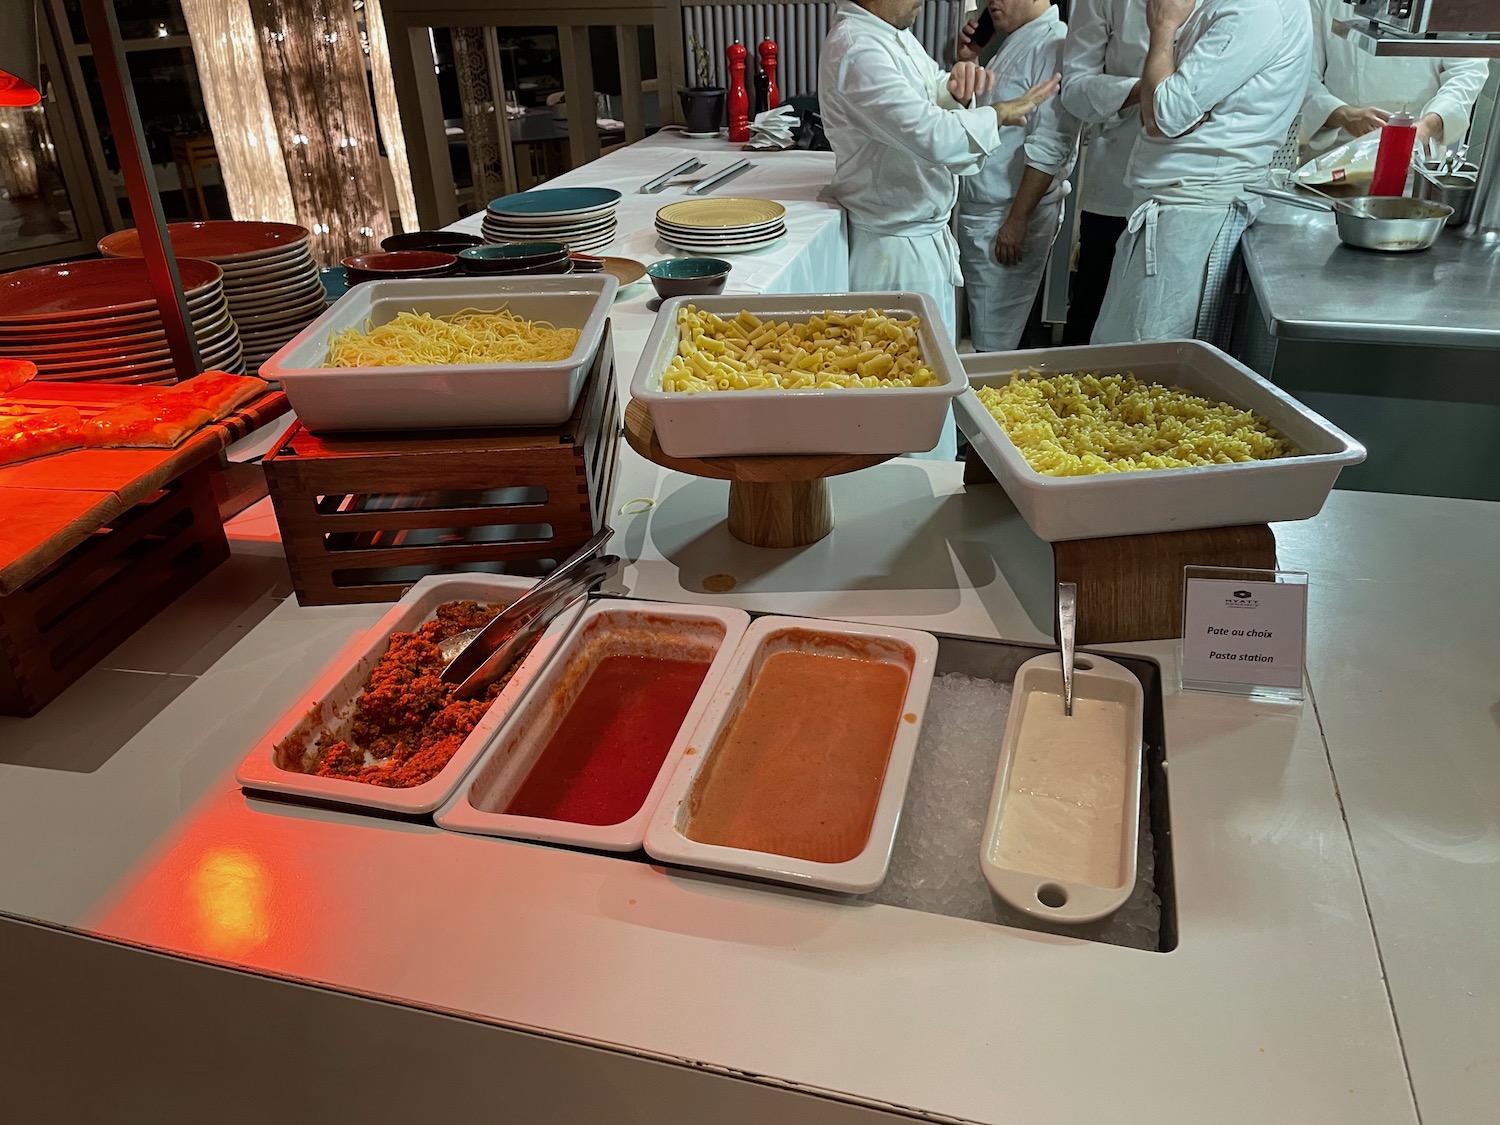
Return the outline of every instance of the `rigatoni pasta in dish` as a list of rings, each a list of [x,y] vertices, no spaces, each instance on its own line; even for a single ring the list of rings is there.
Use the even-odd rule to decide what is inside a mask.
[[[729,320],[689,305],[678,310],[678,351],[662,375],[662,391],[694,392],[746,390],[797,390],[932,386],[942,381],[923,360],[918,337],[920,317],[897,319],[870,309],[861,313],[826,312],[805,322],[763,321],[746,310]]]
[[[578,344],[580,329],[559,328],[546,321],[530,321],[512,314],[503,306],[491,312],[468,308],[444,317],[403,311],[384,326],[346,329],[331,335],[326,367],[420,366],[493,363],[542,363],[568,359]]]
[[[1297,449],[1264,418],[1223,402],[1214,402],[1181,390],[1138,380],[1132,375],[1059,374],[1044,376],[1033,369],[1024,375],[1016,373],[1005,387],[980,387],[975,393],[1036,472],[1053,476],[1072,476],[1245,462],[1295,456]]]

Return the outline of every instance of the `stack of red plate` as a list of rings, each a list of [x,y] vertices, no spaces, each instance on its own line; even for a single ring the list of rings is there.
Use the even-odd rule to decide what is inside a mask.
[[[163,324],[143,261],[106,259],[70,262],[0,274],[0,357],[29,359],[37,365],[40,379],[144,384],[169,383],[198,374],[174,369]],[[179,258],[177,266],[186,297],[187,311],[200,348],[204,368],[243,373],[244,359],[238,333],[223,292],[221,270],[213,263]]]
[[[327,297],[311,250],[309,231],[300,225],[249,221],[213,220],[168,224],[168,231],[174,254],[213,262],[223,269],[225,294],[243,343],[247,366],[251,373],[326,309]],[[107,256],[132,258],[141,256],[138,232],[129,229],[107,236],[98,243],[99,250]]]

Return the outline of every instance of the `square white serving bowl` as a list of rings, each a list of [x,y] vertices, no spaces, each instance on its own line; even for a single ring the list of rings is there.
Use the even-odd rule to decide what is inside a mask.
[[[351,642],[332,662],[301,699],[256,744],[237,770],[236,780],[246,788],[415,815],[433,812],[450,796],[489,739],[561,642],[574,615],[563,614],[544,632],[489,709],[444,768],[429,781],[407,788],[388,788],[346,779],[322,777],[282,768],[276,746],[292,735],[311,731],[310,737],[350,712],[371,669],[385,652],[392,632],[411,632],[433,617],[438,605],[462,599],[507,606],[534,585],[533,579],[495,575],[434,575],[422,579],[367,633]]]
[[[747,613],[733,609],[604,599],[592,602],[534,681],[523,702],[511,711],[468,776],[435,818],[439,826],[453,831],[545,841],[609,851],[634,851],[641,847],[649,821],[693,730],[714,694],[750,621]],[[686,659],[707,658],[708,672],[659,769],[656,780],[634,816],[614,825],[593,825],[504,813],[504,809],[516,795],[600,660],[611,655],[647,655]],[[662,643],[631,637],[630,629],[669,628],[675,635]]]
[[[676,758],[676,767],[652,817],[645,838],[646,852],[659,861],[850,893],[865,893],[878,887],[886,875],[923,718],[937,654],[937,641],[931,634],[895,628],[810,619],[766,616],[753,621],[709,705]],[[855,858],[837,864],[695,842],[685,834],[693,787],[747,700],[752,682],[768,656],[787,649],[849,657],[852,648],[871,658],[905,667],[909,675],[901,712],[914,718],[898,723],[866,846]]]
[[[631,396],[647,406],[662,450],[673,457],[793,454],[902,454],[928,451],[938,443],[952,400],[967,389],[966,377],[932,297],[921,293],[891,292],[817,295],[729,295],[676,297],[663,302],[631,384]],[[896,317],[921,317],[919,338],[924,358],[941,383],[928,387],[815,390],[755,390],[691,393],[661,391],[661,378],[678,349],[677,312],[687,304],[728,319],[745,310],[764,320],[803,322],[826,312],[857,313],[871,309]]]
[[[260,367],[262,377],[280,382],[301,422],[313,432],[362,430],[381,431],[562,424],[571,415],[605,330],[606,320],[619,283],[611,274],[521,278],[448,277],[371,281],[353,287]],[[403,311],[445,316],[466,309],[494,310],[504,304],[515,316],[581,330],[577,345],[566,359],[544,362],[336,368],[324,367],[330,334],[347,328],[386,324]]]
[[[1032,529],[1043,540],[1059,541],[1308,519],[1319,513],[1341,470],[1366,459],[1363,445],[1222,351],[1196,340],[977,354],[963,357],[971,389],[954,403],[958,424]],[[1042,373],[1133,374],[1141,380],[1174,387],[1261,414],[1302,452],[1300,456],[1267,461],[1067,477],[1048,476],[1034,471],[999,423],[980,402],[973,389],[1007,384],[1012,374],[1032,369]]]
[[[1045,870],[1022,870],[1005,864],[999,857],[1011,772],[1021,747],[1021,736],[1028,708],[1039,704],[1046,694],[1046,704],[1061,709],[1063,679],[1059,653],[1048,653],[1031,659],[1018,668],[1002,743],[1001,756],[981,842],[980,865],[989,886],[1008,903],[1027,914],[1059,923],[1084,923],[1104,917],[1123,905],[1135,889],[1140,815],[1144,694],[1139,680],[1121,665],[1091,653],[1079,652],[1075,658],[1074,718],[1081,722],[1076,706],[1081,699],[1120,703],[1125,707],[1123,744],[1117,748],[1122,765],[1121,825],[1117,843],[1118,885],[1099,887],[1062,878],[1046,870],[1046,859],[1034,865]]]

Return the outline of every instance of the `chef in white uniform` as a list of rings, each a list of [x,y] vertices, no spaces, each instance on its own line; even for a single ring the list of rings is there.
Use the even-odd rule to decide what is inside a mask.
[[[1125,185],[1125,172],[1136,139],[1140,134],[1139,89],[1148,43],[1144,0],[1073,0],[1067,15],[1068,34],[1061,67],[1063,109],[1085,125],[1086,151],[1081,172],[1075,179],[1079,209],[1078,252],[1063,342],[1068,345],[1087,344],[1102,306],[1117,242],[1133,209],[1131,192]]]
[[[1091,340],[1106,343],[1193,337],[1226,344],[1229,303],[1225,290],[1241,235],[1258,212],[1258,197],[1245,193],[1245,185],[1263,181],[1300,108],[1310,77],[1313,53],[1310,8],[1304,0],[1147,0],[1149,46],[1141,83],[1142,134],[1134,146],[1126,177],[1136,205],[1117,247],[1107,294]]]
[[[1474,105],[1489,76],[1489,61],[1484,59],[1375,57],[1332,31],[1333,21],[1357,18],[1354,7],[1343,0],[1310,0],[1313,15],[1314,69],[1303,110],[1303,129],[1310,155],[1316,156],[1381,127],[1393,112],[1404,109],[1417,119],[1418,140],[1444,148],[1465,139]]]
[[[909,31],[924,0],[839,0],[820,54],[819,99],[824,128],[837,162],[826,196],[843,206],[850,224],[850,275],[853,286],[868,291],[921,291],[933,296],[951,336],[956,330],[956,287],[962,283],[956,243],[948,225],[957,197],[957,177],[977,172],[1000,146],[1000,126],[1024,124],[1028,113],[1056,92],[1055,80],[1013,102],[971,107],[974,96],[987,94],[993,81],[988,72],[971,62],[959,62],[950,73],[943,72]],[[943,438],[930,457],[948,459],[956,457],[956,439],[951,416]]]
[[[972,342],[977,351],[1007,351],[1019,345],[1061,224],[1068,176],[1076,159],[1079,125],[1054,98],[1032,112],[1024,128],[1003,130],[1000,145],[977,173],[961,178],[956,226]],[[989,7],[996,31],[1005,35],[1004,43],[985,66],[995,77],[987,101],[1001,101],[1019,96],[1058,73],[1067,30],[1051,0],[990,0]],[[976,60],[980,52],[970,38],[976,24],[969,23],[959,38],[958,59]]]

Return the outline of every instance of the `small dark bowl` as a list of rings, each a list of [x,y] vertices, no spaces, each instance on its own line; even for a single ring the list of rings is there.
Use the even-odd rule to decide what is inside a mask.
[[[732,267],[730,263],[719,258],[696,258],[664,259],[647,266],[647,272],[658,295],[663,299],[688,295],[712,295],[722,292]]]
[[[432,251],[405,251],[372,253],[347,257],[341,262],[346,271],[374,278],[402,278],[426,276],[440,276],[454,271],[458,261],[454,255]]]
[[[578,253],[571,254],[572,270],[576,273],[582,273],[603,272],[606,263],[603,257]]]
[[[388,252],[416,250],[425,250],[456,254],[462,249],[483,244],[483,240],[480,236],[442,230],[423,230],[392,235],[381,241],[381,249]]]
[[[461,266],[467,272],[509,272],[568,259],[569,250],[566,244],[558,242],[508,242],[473,247],[462,251],[459,256]]]

